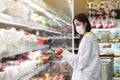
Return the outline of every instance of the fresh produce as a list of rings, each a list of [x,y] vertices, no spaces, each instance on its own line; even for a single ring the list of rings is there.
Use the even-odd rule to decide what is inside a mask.
[[[46,39],[41,37],[37,37],[37,40],[39,44],[44,44],[46,40]]]
[[[4,71],[7,66],[20,66],[21,63],[27,60],[31,60],[28,58],[29,53],[27,51],[26,53],[14,55],[14,56],[7,57],[3,57],[1,60],[0,69],[0,71]]]
[[[59,80],[60,77],[57,75],[56,74],[53,78],[53,80]]]
[[[59,48],[55,50],[55,55],[61,55],[63,51],[62,48]]]
[[[41,51],[43,50],[36,50],[38,51],[29,52],[29,56],[28,57],[32,60],[34,60],[38,63],[36,65],[38,66],[46,63],[51,56],[50,50],[49,52],[45,50]]]
[[[64,76],[59,75],[61,76],[56,75],[54,76],[45,77],[43,78],[44,77],[36,78],[38,77],[34,78],[36,77],[29,79],[32,80],[65,80]]]
[[[43,60],[41,60],[39,56],[37,57],[36,58],[37,66],[40,65],[44,64]]]
[[[65,76],[64,75],[60,75],[60,80],[65,80]]]
[[[36,60],[39,66],[40,65],[45,64],[48,60],[50,56],[51,55],[48,55],[42,54],[38,56],[37,55]]]
[[[45,76],[45,80],[65,80],[65,79],[64,75],[60,74],[62,75],[57,75],[57,74],[53,76],[49,73],[45,73],[44,78]]]
[[[47,62],[51,55],[46,51],[44,52],[42,52],[40,56],[40,57],[43,61],[45,64]]]
[[[50,75],[49,73],[45,73],[45,75],[43,75],[47,78],[51,76]]]

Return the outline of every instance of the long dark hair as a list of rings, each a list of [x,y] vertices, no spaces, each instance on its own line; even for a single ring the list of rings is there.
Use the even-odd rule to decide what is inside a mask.
[[[82,13],[80,13],[78,14],[74,17],[73,22],[74,27],[75,27],[74,20],[76,19],[81,22],[85,23],[86,22],[87,23],[86,30],[84,31],[89,32],[91,31],[91,25],[88,18],[86,14]]]

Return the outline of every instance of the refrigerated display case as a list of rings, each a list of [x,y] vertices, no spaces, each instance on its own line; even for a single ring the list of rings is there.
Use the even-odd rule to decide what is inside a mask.
[[[70,80],[72,75],[72,69],[70,65],[66,62],[62,62],[59,60],[53,60],[55,61],[50,61],[49,64],[50,64],[45,70],[41,71],[36,75],[35,75],[31,78],[29,79],[31,80],[35,79],[40,80],[48,80],[46,79],[51,80],[57,79],[64,80]]]
[[[4,28],[0,29],[1,36],[0,34],[1,39],[1,43],[0,47],[1,45],[0,54],[0,77],[1,75],[0,79],[3,80],[13,80],[13,79],[17,80],[23,76],[33,71],[37,68],[36,63],[37,62],[30,59],[27,57],[27,53],[26,52],[37,50],[42,49],[40,50],[47,48],[48,46],[49,45],[38,44],[38,42],[36,38],[38,37],[32,34],[26,33],[27,32],[23,30],[19,30],[21,31],[14,29],[16,28],[6,29],[5,30]],[[13,74],[10,73],[13,72]]]
[[[119,36],[120,30],[120,21],[119,14],[120,16],[119,9],[120,11],[119,6],[119,1],[117,1],[113,0],[113,2],[104,0],[87,0],[86,7],[86,11],[88,16],[90,20],[90,22],[92,26],[92,30],[96,35],[99,38],[97,39],[100,47],[100,56],[105,69],[106,70],[108,79],[106,80],[118,80],[120,79],[119,74],[119,67],[120,67],[119,63],[116,63],[119,62],[120,52],[119,48],[120,38],[120,34]],[[75,53],[77,53],[77,48],[81,39],[82,36],[77,35],[75,30],[75,36],[76,38],[74,39],[75,41],[74,45],[76,49],[75,48]],[[118,61],[116,62],[117,59]]]
[[[50,1],[46,0],[42,1],[38,0],[32,0],[28,1],[22,0],[3,0],[5,1],[0,1],[1,6],[0,11],[0,28],[7,30],[8,30],[14,27],[15,29],[19,31],[24,30],[26,31],[25,34],[34,34],[34,36],[41,38],[41,37],[46,39],[48,40],[45,45],[41,42],[38,42],[29,44],[26,42],[25,41],[26,45],[25,46],[21,45],[20,47],[13,47],[13,49],[7,49],[7,52],[1,53],[2,55],[0,58],[3,63],[6,58],[9,60],[9,56],[11,61],[11,55],[13,60],[14,57],[19,55],[20,56],[25,53],[33,51],[32,52],[40,50],[43,51],[50,51],[54,52],[55,49],[59,47],[61,47],[69,49],[71,52],[72,50],[72,31],[71,20],[72,18],[71,5],[70,1],[63,0],[61,1],[52,0]],[[53,59],[52,62],[48,62],[52,60],[48,60],[44,65],[42,61],[41,63],[41,58],[38,58],[34,59],[29,59],[32,61],[37,60],[37,64],[35,63],[36,65],[32,67],[29,61],[26,61],[25,65],[24,63],[21,69],[21,66],[15,67],[10,70],[10,68],[7,68],[8,71],[3,71],[3,73],[1,69],[0,76],[0,80],[14,80],[12,79],[19,80],[28,80],[33,76],[41,72],[55,64],[56,64]],[[18,36],[11,35],[12,37],[12,39],[14,43],[14,38],[17,38]],[[0,68],[7,64],[4,64],[0,63]],[[59,5],[59,3],[60,3],[64,4],[63,6]],[[11,74],[11,72],[14,72],[14,74]],[[51,75],[54,72],[50,72]],[[38,66],[38,62],[40,65]],[[57,4],[58,2],[58,5],[55,4]],[[9,37],[8,40],[9,42]],[[17,65],[17,60],[16,63]],[[20,71],[20,70],[21,70],[21,74]]]
[[[118,67],[120,66],[116,61],[120,56],[119,44],[120,42],[120,34],[119,36],[120,30],[120,22],[118,14],[119,16],[120,14],[118,13],[119,9],[119,1],[117,1],[113,0],[113,2],[109,1],[106,1],[102,0],[104,1],[99,2],[101,1],[96,2],[92,1],[94,2],[87,2],[87,14],[90,20],[92,27],[92,32],[94,32],[98,38],[98,42],[100,47],[100,54],[102,61],[102,62],[107,73],[107,78],[108,76],[107,80],[118,80],[120,79],[119,76],[119,69]],[[119,63],[119,60],[118,61]]]
[[[6,65],[8,64],[3,64],[2,61],[4,62],[4,58],[9,58],[11,56],[22,54],[30,51],[34,51],[33,52],[38,50],[53,51],[53,53],[55,49],[61,46],[64,48],[66,48],[71,47],[72,44],[70,44],[72,40],[72,38],[69,34],[69,36],[65,36],[52,32],[54,33],[38,29],[35,29],[36,30],[32,29],[31,29],[33,33],[35,32],[38,31],[40,32],[39,36],[35,34],[29,34],[31,33],[26,32],[22,31],[18,31],[17,30],[13,28],[8,29],[2,28],[4,29],[0,29],[6,32],[7,37],[5,37],[5,33],[3,39],[4,43],[6,41],[10,44],[8,46],[6,43],[6,47],[1,53],[1,58],[0,56],[1,62],[1,68],[4,66],[2,65]],[[21,68],[21,66],[16,67],[6,68],[6,70],[2,72],[2,69],[1,70],[1,76],[5,76],[0,78],[3,80],[6,80],[8,78],[11,80],[13,79],[11,78],[15,78],[17,80],[27,80],[33,76],[37,74],[45,69],[47,69],[48,65],[49,67],[50,65],[50,62],[48,62],[37,67],[36,68],[36,64],[33,68],[29,67],[28,68],[28,64],[30,66],[32,62],[26,61],[25,65],[24,63],[23,65],[24,65],[22,69]],[[26,35],[25,40],[24,39],[18,40],[22,42],[21,44],[18,44],[20,42],[15,42],[17,38],[19,38],[18,35],[16,33],[12,35],[11,31],[12,32],[13,32],[16,31],[19,35],[19,37],[21,33],[22,35],[22,32],[24,33],[23,34],[25,33],[24,37]],[[35,38],[43,38],[48,40],[48,42],[46,43],[38,43],[37,39]],[[14,58],[12,61],[11,58],[9,62],[9,59],[7,62],[14,63],[15,62]],[[14,70],[18,72],[14,73],[13,75],[11,74],[7,72],[9,72],[13,71],[11,70],[15,71]],[[15,74],[21,75],[19,77],[16,75],[14,75]],[[53,63],[51,63],[52,65],[54,63],[54,60],[52,61]],[[22,71],[25,71],[22,74],[21,73],[21,71]],[[13,77],[9,78],[9,76],[10,75]],[[22,63],[17,62],[21,65]],[[34,61],[33,59],[33,64],[34,62],[35,65]],[[7,38],[9,40],[6,40]],[[72,48],[70,48],[71,51]],[[10,30],[11,32],[8,31]],[[23,46],[22,43],[24,44]],[[19,71],[17,70],[22,70]],[[17,36],[15,36],[16,34]],[[17,43],[15,44],[13,43]],[[19,26],[20,28],[20,25]],[[2,37],[2,34],[1,35]],[[30,36],[31,35],[33,36]],[[43,37],[40,37],[41,36]],[[15,41],[12,41],[13,40]],[[54,53],[53,54],[54,56]],[[29,71],[26,71],[27,70]],[[51,73],[52,75],[52,72]]]

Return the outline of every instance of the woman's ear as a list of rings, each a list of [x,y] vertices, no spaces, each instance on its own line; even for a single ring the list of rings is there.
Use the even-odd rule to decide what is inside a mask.
[[[85,22],[85,26],[87,26],[87,22]]]
[[[87,22],[84,22],[84,28],[86,28],[87,24]]]

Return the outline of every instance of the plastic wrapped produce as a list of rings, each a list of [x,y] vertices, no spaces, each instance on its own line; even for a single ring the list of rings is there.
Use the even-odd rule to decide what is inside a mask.
[[[15,79],[16,80],[20,77],[19,72],[19,67],[17,66],[7,66],[5,70],[5,71],[8,75],[10,79],[10,80],[14,80]],[[13,74],[11,74],[12,71]]]
[[[26,32],[22,30],[19,31],[13,28],[7,30],[5,29],[0,29],[0,58],[3,57],[5,57],[7,55],[15,55],[12,53],[18,54],[24,52],[28,50],[28,51],[35,48],[36,50],[37,46],[40,50],[40,46],[42,48],[46,47],[46,46],[42,44],[47,44],[45,43],[41,42],[43,43],[38,42],[37,38],[38,37],[32,34],[26,34]],[[41,37],[41,39],[45,40],[45,39]]]
[[[5,11],[6,7],[2,2],[2,0],[0,0],[0,12],[1,12]]]
[[[10,80],[18,80],[18,79],[26,74],[30,73],[30,72],[34,71],[34,70],[37,66],[36,67],[36,62],[34,61],[25,61],[21,63],[19,63],[19,65],[6,66],[4,73],[4,74],[1,74],[2,77],[2,75],[6,77],[5,75],[6,73],[8,78],[9,77]],[[13,74],[11,74],[12,71]],[[0,79],[1,79],[1,78],[0,77]],[[7,79],[6,78],[6,80],[7,80]]]
[[[19,71],[21,75],[24,75],[29,73],[33,71],[37,66],[36,67],[36,62],[34,61],[24,61],[26,62],[22,62],[20,65],[20,70]]]
[[[7,72],[0,72],[0,80],[10,80],[9,76]]]
[[[2,2],[6,7],[6,11],[4,12],[12,16],[18,17],[25,20],[28,20],[29,18],[30,9],[24,5],[20,3],[16,0],[2,0]]]

